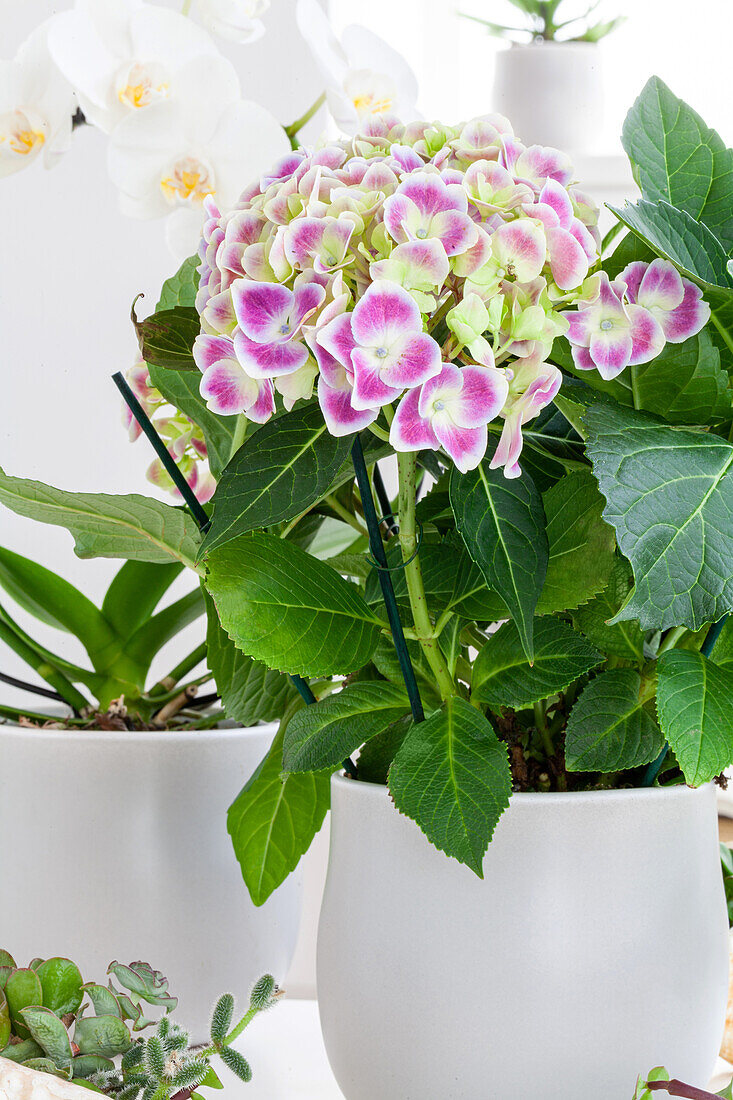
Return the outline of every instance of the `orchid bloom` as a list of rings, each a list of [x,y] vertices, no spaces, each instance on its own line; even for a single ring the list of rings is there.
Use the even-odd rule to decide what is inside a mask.
[[[418,386],[441,370],[440,347],[431,336],[424,334],[419,308],[408,292],[396,284],[384,280],[371,285],[351,313],[338,316],[320,331],[317,342],[345,368],[350,367],[353,372],[352,406],[356,410],[372,410],[399,397],[404,389]]]
[[[108,134],[126,117],[163,101],[174,100],[192,83],[200,88],[199,64],[202,58],[217,58],[216,48],[207,33],[179,13],[137,0],[77,0],[75,7],[54,17],[49,23],[49,48],[56,65],[77,91],[82,109],[90,122]],[[231,69],[230,77],[236,88],[236,76]]]
[[[390,430],[390,441],[395,451],[411,451],[442,447],[463,474],[479,465],[487,446],[487,425],[499,412],[507,399],[508,385],[504,372],[498,369],[473,366],[460,367],[444,362],[439,373],[427,381],[418,389],[409,390],[398,406]]]
[[[197,0],[197,7],[200,18],[210,32],[224,39],[241,44],[249,44],[261,38],[265,32],[265,27],[260,17],[270,8],[270,0]]]
[[[521,426],[533,418],[554,399],[562,384],[562,373],[554,365],[529,358],[520,360],[506,372],[511,376],[508,388],[508,398],[500,414],[505,421],[500,439],[490,463],[492,469],[503,467],[505,477],[512,479],[521,476],[521,469],[518,462],[523,446]]]
[[[661,327],[666,340],[672,343],[680,343],[699,332],[710,319],[710,306],[702,300],[702,291],[693,283],[683,278],[671,264],[661,259],[656,259],[649,264],[638,261],[630,264],[619,274],[619,281],[626,284],[626,294],[628,301],[648,311]]]
[[[202,374],[201,393],[211,411],[225,415],[245,414],[254,423],[265,423],[275,411],[273,386],[270,381],[253,379],[243,369],[236,354],[232,338],[227,336],[212,336],[202,333],[194,342],[193,357]]]
[[[664,333],[661,326],[651,313],[639,305],[629,304],[625,301],[626,284],[620,280],[611,281],[604,271],[590,280],[597,289],[591,299],[582,301],[577,312],[568,314],[569,324],[568,334],[576,367],[581,370],[597,369],[603,379],[613,379],[628,366],[648,362],[661,352],[665,342]]]
[[[71,143],[72,119],[76,104],[71,87],[51,62],[47,45],[47,25],[42,25],[28,38],[12,61],[0,61],[0,177],[9,175],[26,167],[42,154],[46,167],[51,167]]]
[[[326,82],[328,107],[337,124],[347,133],[355,133],[364,120],[372,116],[414,117],[417,94],[417,81],[415,75],[401,56],[381,38],[361,26],[348,26],[339,41],[336,37],[324,12],[317,0],[297,0],[296,17],[300,29]]]

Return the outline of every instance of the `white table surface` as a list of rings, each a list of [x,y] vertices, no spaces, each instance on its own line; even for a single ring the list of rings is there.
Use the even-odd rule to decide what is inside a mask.
[[[317,1006],[315,1000],[286,1000],[271,1011],[256,1018],[236,1045],[250,1062],[254,1078],[249,1085],[237,1082],[225,1068],[221,1067],[223,1093],[211,1093],[212,1100],[217,1095],[245,1100],[345,1100],[329,1068],[320,1030]],[[732,1069],[721,1060],[711,1087],[714,1091],[723,1088],[730,1080]]]

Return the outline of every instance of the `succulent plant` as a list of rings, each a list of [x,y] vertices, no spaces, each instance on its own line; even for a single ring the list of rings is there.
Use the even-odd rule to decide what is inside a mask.
[[[18,967],[10,954],[0,949],[0,1057],[66,1079],[119,1100],[187,1100],[200,1087],[222,1088],[209,1060],[216,1054],[240,1080],[249,1081],[252,1075],[248,1061],[231,1045],[256,1015],[276,1002],[280,992],[272,976],[262,977],[253,987],[247,1012],[233,1028],[235,1002],[232,994],[224,994],[213,1009],[210,1045],[191,1046],[189,1033],[170,1018],[178,1000],[168,992],[168,980],[146,963],[137,961],[126,965],[113,961],[108,968],[108,984],[84,983],[78,966],[67,958],[35,959],[26,967]],[[158,1018],[149,1017],[147,1005],[164,1010]],[[145,1038],[135,1033],[154,1027],[154,1032]]]

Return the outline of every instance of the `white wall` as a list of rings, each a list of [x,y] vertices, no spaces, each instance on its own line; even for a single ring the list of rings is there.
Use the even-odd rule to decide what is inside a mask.
[[[0,182],[0,463],[9,474],[44,480],[70,490],[153,493],[143,474],[152,458],[143,439],[131,447],[120,424],[120,401],[109,376],[132,363],[137,349],[128,314],[134,295],[143,290],[151,307],[161,283],[176,267],[164,241],[163,222],[134,221],[118,213],[116,192],[106,173],[104,136],[88,127],[76,131],[71,152],[49,173],[39,164]],[[240,72],[244,95],[260,101],[286,124],[302,113],[320,92],[320,81],[294,23],[294,0],[272,0],[266,37],[252,46],[225,49]],[[0,508],[0,543],[60,572],[97,600],[119,563],[75,559],[71,537],[61,529],[33,523]],[[29,31],[52,13],[73,5],[42,0],[0,0],[3,33],[0,55],[10,58]],[[22,677],[26,667],[0,644],[0,670]],[[29,698],[0,685],[0,701],[29,705]],[[69,658],[75,655],[69,639],[61,635],[60,648]],[[60,635],[49,631],[43,637],[57,641]]]

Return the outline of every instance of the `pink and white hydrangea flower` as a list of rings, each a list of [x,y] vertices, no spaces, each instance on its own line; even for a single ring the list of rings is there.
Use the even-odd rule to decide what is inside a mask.
[[[537,202],[523,207],[524,212],[528,217],[538,219],[544,227],[547,244],[547,260],[555,283],[561,290],[568,291],[582,284],[588,273],[590,262],[598,258],[596,243],[589,231],[575,216],[572,202],[565,188],[554,180],[548,179],[541,191]]]
[[[508,384],[504,372],[498,369],[473,366],[460,367],[445,362],[440,372],[417,389],[409,390],[397,408],[390,430],[390,442],[396,451],[411,451],[443,448],[461,472],[476,468],[486,452],[488,436],[487,425],[498,413],[508,398]]]
[[[200,391],[211,411],[227,416],[243,414],[254,423],[265,423],[276,410],[272,381],[253,378],[247,374],[241,365],[235,351],[233,338],[226,336],[212,336],[203,333],[196,340],[193,350],[193,357],[203,376]]]
[[[468,214],[468,202],[465,190],[458,184],[446,184],[439,175],[425,171],[419,171],[411,174],[384,203],[384,219],[387,230],[396,242],[401,243],[413,240],[437,239],[441,242],[449,257],[464,252],[475,243],[478,235],[476,226]]]
[[[672,264],[660,258],[648,263],[638,261],[630,264],[619,274],[619,281],[626,283],[626,296],[629,302],[647,310],[661,326],[666,340],[672,343],[680,343],[698,333],[710,319],[711,312],[710,307],[702,298],[702,291],[695,284],[683,278]]]
[[[441,370],[440,347],[432,337],[424,333],[420,311],[411,295],[398,285],[385,280],[372,284],[351,313],[338,316],[318,333],[318,343],[345,368],[350,367],[353,372],[352,406],[356,410],[375,409],[396,399],[405,389],[418,386]]]
[[[232,302],[239,328],[234,335],[234,346],[238,360],[251,379],[266,379],[293,373],[305,365],[309,355],[307,346],[299,339],[304,322],[319,308],[326,296],[325,288],[314,282],[302,282],[292,290],[282,285],[241,279],[232,284]]]
[[[647,309],[625,302],[626,284],[620,280],[611,281],[605,272],[601,272],[591,281],[597,289],[592,299],[583,301],[577,312],[567,314],[569,322],[568,338],[572,346],[573,360],[579,370],[598,370],[602,378],[609,380],[614,378],[628,366],[648,362],[660,353],[666,341],[661,325]]]
[[[523,448],[522,425],[535,417],[554,399],[560,388],[562,381],[561,371],[555,366],[532,357],[520,360],[507,371],[507,376],[511,376],[508,388],[508,397],[500,414],[505,421],[500,439],[490,463],[490,468],[495,469],[503,467],[505,476],[510,479],[521,477],[521,468],[518,461]]]

